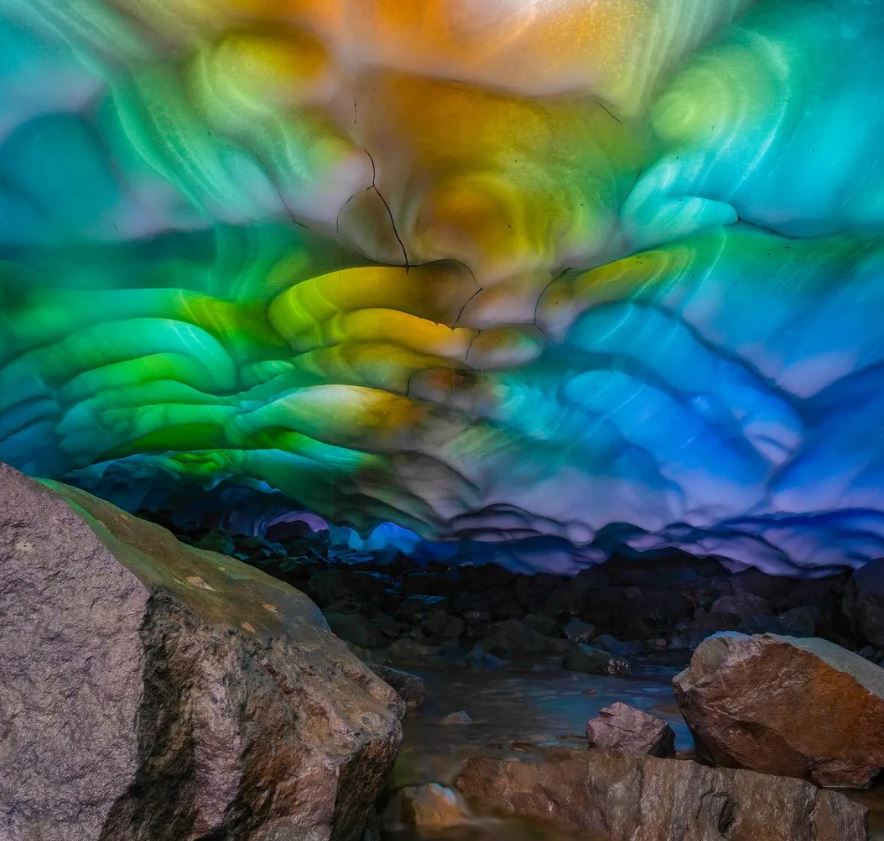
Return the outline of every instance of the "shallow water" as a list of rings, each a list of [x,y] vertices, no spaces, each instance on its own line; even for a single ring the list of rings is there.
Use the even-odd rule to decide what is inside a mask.
[[[448,668],[443,671],[417,670],[427,683],[427,702],[407,719],[405,741],[394,772],[395,786],[434,781],[450,784],[467,758],[474,755],[524,756],[552,746],[579,747],[585,745],[585,723],[601,708],[620,700],[664,718],[672,723],[679,750],[690,750],[693,746],[689,731],[678,714],[669,681],[676,670],[660,670],[658,674],[628,679],[566,672],[474,671]],[[439,726],[441,717],[465,709],[474,720],[470,726]]]
[[[427,701],[421,709],[408,715],[405,725],[405,740],[393,773],[394,787],[429,782],[451,785],[467,757],[477,755],[528,757],[544,748],[557,746],[578,747],[585,745],[585,723],[601,708],[619,700],[652,713],[668,721],[675,731],[677,751],[688,754],[693,750],[693,740],[675,704],[670,681],[679,668],[672,666],[646,666],[638,676],[623,678],[588,675],[558,670],[538,671],[509,669],[477,670],[452,665],[415,668],[412,664],[408,670],[421,675],[427,684]],[[521,821],[481,818],[460,829],[426,837],[446,841],[565,841],[569,837]],[[870,817],[871,840],[884,841],[884,785],[874,791],[850,794],[872,809]],[[472,726],[443,726],[438,723],[447,714],[464,709],[473,719]],[[411,841],[419,835],[396,836]]]
[[[393,787],[430,782],[452,785],[465,760],[471,756],[526,757],[553,746],[579,747],[585,744],[585,723],[603,707],[620,700],[669,720],[676,734],[676,747],[687,752],[693,747],[691,737],[675,706],[670,683],[675,668],[648,669],[641,677],[624,678],[594,676],[558,670],[476,670],[455,666],[420,668],[409,667],[426,680],[427,700],[423,707],[406,718],[404,743],[394,770]],[[447,841],[570,841],[573,837],[528,822],[481,817],[464,827],[425,837]],[[438,723],[447,714],[465,709],[474,721],[469,726],[443,726]],[[421,836],[405,833],[396,837],[410,841]],[[581,841],[592,841],[582,834]]]

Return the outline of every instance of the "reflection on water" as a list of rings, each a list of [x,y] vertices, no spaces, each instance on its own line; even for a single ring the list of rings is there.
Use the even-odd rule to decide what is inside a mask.
[[[394,770],[393,787],[430,782],[451,785],[465,760],[471,756],[530,757],[544,748],[556,746],[577,747],[585,745],[585,723],[603,707],[619,700],[667,720],[675,731],[677,751],[689,754],[693,749],[692,738],[676,707],[670,681],[679,668],[672,666],[646,666],[637,677],[618,678],[559,671],[471,670],[462,666],[435,666],[429,667],[408,667],[427,681],[426,705],[406,718],[404,743]],[[479,818],[464,828],[426,837],[448,841],[571,841],[567,836],[522,822]],[[884,841],[884,785],[874,791],[850,794],[873,810],[870,821],[871,839]],[[438,721],[449,713],[465,709],[475,722],[468,726],[441,726]],[[406,841],[406,836],[398,836],[396,841]]]
[[[585,744],[585,723],[603,707],[620,700],[668,720],[676,732],[676,747],[682,751],[692,750],[692,739],[675,706],[670,682],[676,668],[647,668],[642,676],[626,679],[560,671],[472,670],[462,667],[410,668],[423,677],[427,685],[426,705],[406,718],[405,740],[394,770],[393,787],[430,782],[451,785],[465,760],[471,756],[531,757],[544,748],[556,746],[578,747]],[[481,817],[464,827],[427,837],[447,841],[573,841],[573,837],[528,822]],[[439,721],[448,713],[466,709],[474,723],[468,726],[440,726]],[[396,841],[412,841],[415,835],[398,835]],[[583,834],[580,841],[592,841]]]
[[[524,756],[546,747],[559,746],[578,747],[585,744],[585,723],[601,708],[619,700],[671,721],[676,733],[678,750],[692,749],[691,737],[675,706],[670,683],[674,669],[658,670],[657,674],[627,679],[558,671],[540,672],[484,671],[449,668],[443,671],[417,670],[427,683],[427,700],[423,708],[410,715],[406,722],[404,744],[393,775],[396,786],[435,781],[451,784],[466,758],[475,755]],[[445,714],[465,709],[475,722],[469,726],[441,726],[437,723]]]

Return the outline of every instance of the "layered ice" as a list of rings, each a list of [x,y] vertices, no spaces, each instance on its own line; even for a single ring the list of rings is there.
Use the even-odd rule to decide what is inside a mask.
[[[884,4],[858,0],[423,0],[79,0],[0,0],[0,458],[31,473],[74,481],[138,508],[201,493],[263,492],[365,533],[387,521],[431,540],[574,546],[576,555],[612,533],[638,550],[674,546],[783,572],[853,565],[884,553]],[[534,566],[567,567],[555,550],[533,553]]]

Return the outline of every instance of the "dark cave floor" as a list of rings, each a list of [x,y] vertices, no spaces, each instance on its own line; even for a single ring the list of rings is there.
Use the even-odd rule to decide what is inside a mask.
[[[857,616],[852,574],[848,571],[813,580],[771,576],[753,569],[732,573],[714,558],[696,558],[679,552],[614,558],[571,579],[549,574],[517,574],[496,566],[449,567],[439,563],[419,564],[396,552],[341,552],[328,548],[324,534],[304,531],[273,540],[214,532],[178,536],[199,546],[232,554],[305,592],[319,605],[333,630],[366,662],[403,669],[424,679],[427,700],[405,717],[405,738],[388,789],[433,782],[449,787],[466,759],[472,756],[528,757],[554,747],[579,748],[586,746],[585,725],[602,708],[618,700],[666,720],[675,732],[678,755],[692,757],[693,741],[675,702],[671,680],[689,662],[692,650],[712,632],[729,631],[823,637],[881,664],[883,653],[869,641],[868,616]],[[405,841],[431,837],[451,841],[528,841],[566,838],[529,822],[472,816],[466,824],[426,835],[379,820],[376,837]],[[849,794],[870,808],[871,839],[884,839],[884,782],[869,791]],[[466,711],[470,724],[441,724],[446,715]]]
[[[436,562],[420,563],[390,548],[369,553],[328,546],[327,532],[310,532],[303,523],[283,524],[287,529],[271,539],[210,531],[176,535],[188,543],[234,556],[304,591],[323,611],[336,634],[371,657],[459,654],[471,662],[488,664],[515,663],[546,656],[564,658],[566,668],[592,672],[593,665],[574,655],[580,646],[587,646],[627,662],[653,655],[656,660],[686,662],[691,651],[712,632],[729,631],[823,637],[880,664],[884,654],[873,642],[884,640],[884,618],[857,606],[853,574],[848,570],[817,578],[796,578],[768,575],[752,567],[733,574],[719,560],[676,551],[612,556],[608,562],[584,570],[572,578],[546,573],[518,574],[493,564],[457,566]]]

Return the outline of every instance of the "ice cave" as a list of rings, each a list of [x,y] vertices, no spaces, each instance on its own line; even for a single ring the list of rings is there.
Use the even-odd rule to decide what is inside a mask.
[[[0,0],[0,841],[859,841],[884,838],[884,44],[884,0]]]

